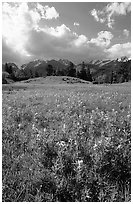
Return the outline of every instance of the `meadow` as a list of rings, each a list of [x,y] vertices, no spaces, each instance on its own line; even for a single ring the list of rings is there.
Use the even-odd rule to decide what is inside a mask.
[[[55,83],[36,84],[34,83],[19,83],[15,86],[9,89],[9,85],[3,88],[2,102],[2,198],[3,202],[93,202],[126,202],[131,201],[131,83],[127,83],[107,85],[81,84],[83,83],[68,84],[64,82],[63,84]]]

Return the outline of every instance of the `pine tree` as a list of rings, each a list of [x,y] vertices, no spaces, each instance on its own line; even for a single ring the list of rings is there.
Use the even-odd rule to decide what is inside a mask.
[[[11,65],[9,66],[6,62],[5,67],[5,71],[9,73],[10,74],[12,74],[12,66]]]
[[[85,68],[85,64],[86,63],[82,62],[80,74],[80,78],[84,80],[87,80],[87,77]]]
[[[5,65],[5,71],[8,72],[8,66],[6,62]]]
[[[52,75],[53,73],[53,66],[50,64],[49,64],[46,69],[47,75],[48,76]]]
[[[30,72],[30,78],[34,78],[32,71],[31,69]]]
[[[37,69],[35,72],[35,76],[36,78],[39,77],[39,72],[38,74]]]
[[[89,65],[86,70],[86,72],[87,80],[92,82],[92,74],[91,76]]]
[[[112,70],[111,75],[110,83],[112,84],[113,82],[113,76],[114,74]]]
[[[69,67],[67,69],[66,75],[68,76],[75,77],[76,75],[76,69],[74,68],[74,64],[71,62],[70,61]]]

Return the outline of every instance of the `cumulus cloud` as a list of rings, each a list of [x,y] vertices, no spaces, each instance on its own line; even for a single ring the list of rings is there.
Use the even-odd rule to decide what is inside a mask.
[[[108,4],[105,9],[105,11],[107,14],[107,21],[108,27],[112,28],[113,23],[114,25],[114,20],[113,18],[114,16],[125,15],[129,12],[131,11],[131,3],[129,2],[123,2],[119,3],[117,2],[113,2],[115,3]]]
[[[37,3],[37,8],[36,8],[41,14],[42,18],[47,19],[51,19],[55,18],[55,19],[59,17],[59,14],[54,7],[49,7],[48,5],[44,6],[43,6],[39,3]]]
[[[112,37],[113,39],[113,34],[111,32],[107,31],[102,31],[98,33],[98,37],[96,38],[92,38],[90,41],[90,43],[93,43],[97,45],[97,46],[108,47],[110,45],[111,41]]]
[[[123,36],[124,34],[127,38],[129,35],[129,30],[125,29],[123,31]]]
[[[55,27],[47,27],[47,26],[41,30],[53,36],[57,37],[61,38],[59,37],[64,37],[66,35],[71,33],[70,27],[69,29],[65,24],[60,25],[62,26],[58,26],[54,28]]]
[[[22,55],[23,54],[26,54],[26,52],[24,48],[24,44],[26,43],[27,39],[27,37],[26,37],[30,29],[30,24],[28,20],[26,22],[26,13],[28,12],[28,8],[27,3],[22,3],[18,8],[16,4],[12,7],[10,4],[6,3],[4,3],[3,6],[3,25],[2,34],[3,38],[8,46],[13,48],[14,51],[21,50]]]
[[[26,56],[21,54],[21,51],[16,51],[11,48],[13,47],[9,47],[6,43],[4,39],[2,39],[2,63],[9,62],[13,62],[20,66],[21,65],[24,63],[28,62],[33,59],[32,56]]]
[[[16,55],[18,52],[20,56],[21,54],[21,58],[25,57],[27,58],[31,57],[31,55],[26,49],[26,44],[27,44],[29,40],[30,34],[33,30],[38,28],[40,20],[44,18],[47,19],[57,18],[59,15],[56,11],[54,7],[44,6],[44,8],[41,4],[37,3],[38,4],[34,3],[32,10],[29,6],[27,2],[22,2],[24,3],[3,3],[2,6],[2,38],[4,42],[3,47],[3,57],[5,52],[4,51],[7,47],[11,50],[13,55]]]
[[[73,61],[78,61],[89,58],[95,59],[96,58],[103,59],[101,58],[106,58],[106,54],[105,50],[109,45],[113,36],[110,32],[106,31],[102,31],[98,33],[98,37],[95,39],[88,40],[88,38],[84,35],[79,35],[76,33],[72,32],[70,28],[63,24],[63,25],[53,28],[55,27],[46,27],[42,29],[38,29],[31,32],[30,35],[31,35],[27,44],[26,48],[28,52],[32,54],[32,56],[35,56],[39,58],[44,56],[50,58],[67,58],[72,60]]]
[[[75,40],[74,41],[74,45],[78,47],[82,45],[87,42],[88,39],[87,38],[85,35],[79,35],[77,39]]]
[[[70,28],[64,24],[54,27],[50,27],[45,24],[44,26],[40,28],[39,25],[40,20],[44,18],[44,17],[48,19],[52,18],[46,14],[49,14],[44,11],[49,7],[44,7],[38,3],[29,8],[28,3],[14,3],[13,4],[7,3],[3,3],[3,34],[2,32],[3,38],[3,58],[4,62],[8,57],[10,60],[12,55],[19,59],[15,61],[29,60],[28,59],[44,57],[62,57],[71,55],[72,57],[77,55],[71,53],[80,53],[81,48],[86,42],[88,38],[84,35],[79,35],[76,33],[72,32]],[[8,50],[10,50],[10,57],[8,54]],[[79,51],[75,50],[80,47]],[[12,59],[15,60],[13,56]]]
[[[28,56],[28,54],[24,48],[28,40],[28,35],[30,31],[38,26],[39,21],[43,18],[49,19],[56,18],[59,16],[54,7],[51,7],[51,8],[47,6],[43,7],[41,4],[37,3],[37,7],[31,10],[28,6],[28,3],[24,2],[22,3],[17,3],[11,4],[7,3],[3,3],[2,12],[3,10],[3,28],[2,35],[9,46],[16,51],[21,50],[21,53]],[[37,12],[40,11],[41,13]]]
[[[112,16],[113,15],[125,15],[129,12],[131,11],[131,2],[123,2],[119,3],[117,2],[113,2],[115,3],[111,3],[107,5],[105,9],[107,13],[108,13]]]
[[[91,11],[91,15],[95,17],[93,18],[97,21],[99,21],[98,12],[96,9],[94,9]]]
[[[114,56],[113,55],[113,50],[115,54],[123,49],[126,54],[126,50],[125,45],[116,45],[113,47],[109,48],[109,46],[113,37],[112,33],[108,31],[103,31],[99,32],[97,37],[89,40],[88,41],[88,37],[82,34],[78,34],[70,29],[67,25],[63,24],[56,26],[48,26],[46,20],[44,25],[40,27],[40,21],[45,19],[49,19],[56,18],[56,15],[52,14],[46,12],[47,7],[43,6],[39,3],[34,3],[32,6],[25,2],[26,3],[3,3],[3,9],[2,44],[2,54],[3,62],[10,61],[15,62],[20,65],[34,59],[41,58],[45,59],[48,58],[67,58],[77,63],[85,59],[93,59],[97,58],[100,59]]]
[[[104,23],[105,22],[105,18],[101,18],[100,15],[104,14],[102,13],[104,12],[94,9],[92,11],[91,9],[91,14],[97,22]]]
[[[80,24],[78,22],[74,22],[74,26],[79,26]]]
[[[31,31],[33,32],[30,32],[30,35],[28,43],[26,44],[26,48],[28,51],[28,52],[39,56],[47,54],[52,55],[50,56],[53,57],[55,51],[55,54],[61,50],[61,52],[69,47],[71,47],[72,42],[79,36],[74,34],[73,34],[71,30],[64,24],[60,25],[62,26],[52,27],[45,26],[44,28],[38,28]],[[49,49],[49,54],[48,52]],[[51,54],[50,53],[51,51]]]
[[[94,15],[94,19],[98,22],[102,23],[107,22],[107,26],[110,28],[113,28],[113,26],[115,23],[114,17],[117,16],[121,15],[125,15],[130,12],[131,12],[131,2],[123,2],[119,3],[117,2],[113,2],[115,3],[110,3],[101,10],[98,10],[94,9],[90,11],[92,12],[90,12],[93,17]]]
[[[129,41],[128,43],[120,44],[116,44],[114,45],[110,48],[106,50],[108,57],[113,59],[116,58],[120,58],[122,56],[127,56],[129,59],[131,56],[131,44]]]

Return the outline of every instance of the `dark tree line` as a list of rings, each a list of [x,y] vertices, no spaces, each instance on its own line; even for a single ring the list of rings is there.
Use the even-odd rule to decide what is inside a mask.
[[[131,61],[128,61],[124,62],[120,62],[114,67],[108,67],[108,69],[107,71],[105,67],[103,74],[102,72],[97,74],[98,75],[95,75],[93,79],[93,83],[99,84],[104,83],[109,83],[111,84],[116,83],[120,83],[127,82],[131,80]]]
[[[86,66],[84,62],[82,63],[81,68],[78,72],[76,69],[76,67],[71,61],[68,67],[64,69],[59,69],[57,66],[56,70],[50,63],[46,68],[46,72],[47,76],[53,75],[60,76],[65,76],[76,77],[84,80],[91,81],[92,81],[92,78],[89,67]]]
[[[128,62],[120,62],[118,69],[116,71],[112,71],[111,76],[111,83],[120,83],[127,82],[131,80],[131,66],[130,61],[126,61]]]
[[[9,73],[9,77],[13,79],[13,80],[17,80],[16,79],[15,73],[11,65],[8,65],[6,62],[5,67],[5,72]]]
[[[83,61],[80,65],[76,66],[71,62],[69,63],[68,67],[63,68],[61,67],[54,67],[53,65],[49,64],[45,68],[46,71],[45,76],[65,76],[75,77],[88,81],[99,84],[100,83],[120,83],[127,82],[131,80],[131,61],[129,60],[125,62],[119,62],[115,65],[117,66],[111,65],[108,66],[110,67],[104,67],[101,69],[97,69],[96,73],[93,73],[93,74],[90,72],[91,66],[90,64],[85,64]],[[30,69],[29,71],[27,70],[22,69],[14,70],[14,68],[11,63],[6,63],[5,66],[5,72],[9,74],[8,76],[3,75],[4,80],[7,77],[12,79],[15,81],[25,80],[26,79],[31,78],[44,76],[39,70],[34,70]]]
[[[82,61],[81,68],[78,72],[77,70],[77,75],[76,76],[81,79],[88,81],[92,81],[92,76],[90,72],[90,69],[88,65],[85,65],[84,61],[83,63]]]

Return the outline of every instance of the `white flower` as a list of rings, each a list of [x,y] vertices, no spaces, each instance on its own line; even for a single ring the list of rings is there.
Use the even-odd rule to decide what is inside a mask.
[[[19,124],[18,127],[21,128],[22,126],[22,124]]]
[[[77,126],[81,125],[79,124],[81,123],[77,122]]]
[[[78,160],[77,163],[77,168],[80,169],[83,164],[83,160]]]
[[[94,147],[93,145],[94,151],[96,149],[98,145],[95,143]]]
[[[118,145],[117,149],[120,149],[121,148],[121,144],[119,145]]]
[[[65,134],[66,125],[64,123],[63,126],[62,130]]]

